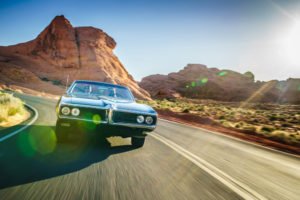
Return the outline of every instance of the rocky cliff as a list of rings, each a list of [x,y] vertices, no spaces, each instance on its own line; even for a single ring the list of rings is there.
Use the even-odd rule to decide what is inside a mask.
[[[10,46],[0,46],[0,83],[8,85],[12,84],[37,90],[57,94],[61,94],[69,76],[69,82],[78,79],[95,80],[120,84],[128,86],[132,91],[136,97],[144,99],[149,99],[149,94],[139,86],[133,78],[114,54],[113,50],[116,46],[116,42],[110,36],[100,29],[92,27],[73,27],[69,21],[63,16],[56,16],[48,26],[32,41]]]
[[[229,70],[220,70],[216,68],[208,68],[207,66],[199,64],[190,64],[178,72],[165,75],[151,75],[143,78],[139,85],[150,93],[153,98],[166,98],[185,97],[192,98],[211,99],[225,101],[240,101],[263,102],[286,103],[300,103],[300,79],[289,79],[285,81],[277,81],[275,80],[266,82],[256,81],[254,80],[254,76],[250,71],[243,74]]]

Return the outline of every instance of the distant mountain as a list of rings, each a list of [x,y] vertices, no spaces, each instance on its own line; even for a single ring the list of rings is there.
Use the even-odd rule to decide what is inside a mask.
[[[293,79],[291,78],[285,81],[280,81],[274,80],[266,82],[258,81],[254,82],[254,76],[250,71],[243,74],[229,70],[220,70],[216,68],[208,68],[207,66],[199,64],[188,64],[184,69],[177,72],[166,75],[159,75],[161,74],[151,75],[143,78],[139,85],[150,93],[153,98],[171,98],[182,97],[219,100],[224,101],[240,101],[263,102],[286,103],[293,103],[300,104],[300,79]]]
[[[137,97],[144,99],[149,99],[149,94],[139,86],[133,78],[114,54],[113,51],[116,45],[115,40],[101,30],[93,27],[73,27],[69,21],[63,16],[56,16],[52,21],[35,39],[28,42],[10,46],[0,46],[0,84],[13,85],[17,85],[40,91],[57,94],[61,94],[68,77],[70,82],[76,79],[96,80],[125,85],[129,87]]]

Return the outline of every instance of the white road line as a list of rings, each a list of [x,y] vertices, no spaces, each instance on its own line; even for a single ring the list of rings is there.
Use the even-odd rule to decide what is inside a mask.
[[[27,124],[21,128],[13,132],[8,134],[3,137],[0,138],[0,142],[2,142],[6,140],[15,135],[24,130],[34,123],[37,120],[38,116],[38,111],[33,107],[27,104],[25,105],[27,106],[34,111],[34,115],[35,115],[31,121]]]
[[[240,139],[232,136],[217,132],[213,131],[203,128],[199,127],[186,123],[182,122],[178,122],[164,119],[160,118],[159,119],[159,120],[164,121],[175,124],[180,125],[182,125],[190,127],[201,130],[207,132],[215,134],[221,136],[229,138],[234,140],[239,141],[243,143],[250,144],[250,145],[265,149],[276,152],[280,154],[282,154],[293,157],[298,158],[300,158],[300,156],[286,152],[275,149],[265,146],[260,145],[255,143]]]
[[[267,199],[250,188],[246,185],[236,180],[214,166],[192,153],[181,147],[175,143],[169,140],[164,137],[152,132],[153,133],[148,133],[149,135],[163,143],[175,151],[189,160],[202,169],[231,189],[243,198],[248,200],[252,199],[265,200]]]

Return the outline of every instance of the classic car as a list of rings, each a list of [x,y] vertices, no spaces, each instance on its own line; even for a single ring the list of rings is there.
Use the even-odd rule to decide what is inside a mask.
[[[59,99],[56,109],[57,114],[56,135],[58,142],[65,142],[80,131],[85,132],[93,131],[97,134],[100,134],[105,137],[116,136],[127,137],[131,137],[131,141],[133,146],[139,147],[143,146],[147,134],[145,133],[152,131],[156,128],[157,114],[153,108],[147,105],[137,103],[131,91],[126,87],[119,85],[101,82],[81,80],[76,80],[71,85],[63,96]]]

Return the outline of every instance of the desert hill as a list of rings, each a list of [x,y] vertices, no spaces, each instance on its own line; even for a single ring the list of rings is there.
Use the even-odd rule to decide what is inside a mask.
[[[56,16],[48,26],[33,40],[20,44],[9,46],[0,46],[0,84],[20,86],[40,91],[56,94],[62,94],[69,76],[69,83],[76,79],[96,80],[120,84],[128,86],[132,91],[136,97],[144,99],[149,99],[149,94],[139,86],[130,74],[126,70],[118,58],[114,55],[113,50],[116,46],[116,42],[110,36],[100,29],[92,27],[73,27],[69,21],[63,16]]]
[[[241,101],[262,102],[285,103],[300,103],[300,79],[293,79],[291,78],[285,81],[280,81],[274,80],[266,82],[256,81],[254,80],[254,76],[250,71],[243,74],[229,70],[220,70],[216,68],[208,68],[207,66],[199,64],[189,64],[178,72],[171,73],[167,75],[159,75],[161,74],[151,75],[143,78],[139,85],[150,93],[153,98],[171,98],[182,97],[219,100],[224,101]]]

